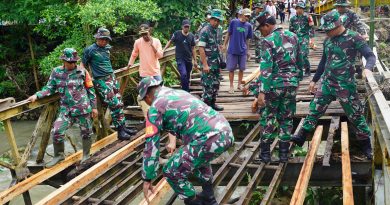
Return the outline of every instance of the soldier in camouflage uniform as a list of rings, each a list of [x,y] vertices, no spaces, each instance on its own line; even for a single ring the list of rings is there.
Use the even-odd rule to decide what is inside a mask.
[[[254,10],[251,15],[250,21],[249,21],[250,23],[253,27],[254,29],[256,22],[257,16],[263,11],[264,7],[261,3],[256,3],[254,7]]]
[[[303,75],[303,60],[300,54],[300,46],[298,42],[298,37],[293,33],[276,26],[276,19],[267,12],[262,12],[257,19],[259,24],[259,28],[264,38],[262,42],[262,50],[260,56],[260,74],[259,78],[256,82],[260,85],[255,92],[255,96],[258,92],[258,102],[259,106],[264,106],[261,111],[260,123],[262,132],[260,159],[265,163],[270,162],[271,158],[270,151],[270,145],[276,136],[280,138],[279,145],[279,157],[281,162],[288,161],[289,142],[291,137],[291,133],[293,128],[293,118],[296,108],[296,90]]]
[[[311,16],[306,13],[304,13],[304,10],[306,6],[304,2],[298,2],[296,6],[297,15],[293,16],[290,20],[289,29],[290,31],[295,33],[298,37],[299,43],[301,46],[301,51],[300,55],[302,55],[304,60],[305,76],[310,76],[310,63],[308,58],[309,56],[309,45],[310,39],[314,37],[314,24]]]
[[[100,98],[110,108],[112,120],[114,125],[118,130],[118,139],[122,140],[126,140],[130,139],[130,136],[138,132],[135,130],[125,128],[125,118],[123,110],[123,104],[119,90],[119,83],[115,77],[113,69],[111,64],[110,57],[110,52],[111,46],[108,44],[111,39],[109,30],[103,28],[99,28],[97,32],[94,36],[96,38],[96,42],[84,50],[81,67],[90,67],[92,71],[93,79],[93,83],[95,87]]]
[[[202,100],[208,105],[214,109],[221,112],[224,108],[215,104],[217,95],[219,89],[220,81],[220,61],[221,63],[220,48],[219,31],[218,27],[220,22],[222,19],[222,12],[215,8],[212,12],[209,24],[201,30],[200,36],[200,40],[198,43],[201,60],[203,66],[202,69],[201,81],[203,88]]]
[[[329,104],[334,100],[338,99],[344,111],[350,122],[356,130],[356,137],[361,144],[365,154],[368,159],[372,158],[370,138],[371,133],[364,116],[363,107],[357,92],[353,66],[358,52],[366,58],[367,62],[364,70],[365,74],[369,74],[375,65],[376,57],[364,39],[357,33],[343,27],[339,17],[339,12],[333,11],[325,15],[321,20],[321,28],[326,31],[328,38],[325,38],[323,54],[316,73],[311,82],[309,88],[310,91],[315,93],[315,98],[310,102],[310,113],[305,119],[303,126],[298,135],[293,137],[292,141],[296,143],[298,146],[302,146],[307,138],[315,128],[318,120],[325,112]],[[315,92],[315,83],[321,78],[319,89]]]
[[[339,13],[340,15],[340,20],[345,28],[353,30],[359,33],[365,39],[369,38],[366,32],[365,27],[363,23],[360,19],[358,15],[348,8],[350,6],[350,2],[347,0],[337,0],[335,4],[334,5]],[[360,61],[356,61],[355,66],[356,71],[357,75],[357,79],[362,77],[362,62]],[[362,57],[358,55],[358,59]]]
[[[64,140],[65,132],[71,125],[75,123],[79,125],[81,133],[83,148],[83,155],[82,162],[89,158],[89,155],[92,142],[91,135],[93,135],[91,113],[93,118],[97,116],[96,101],[95,93],[91,77],[86,70],[77,66],[77,62],[79,58],[75,49],[71,48],[66,48],[60,58],[65,63],[61,66],[54,68],[45,87],[34,95],[27,99],[33,102],[38,98],[38,99],[58,93],[60,97],[60,106],[58,116],[54,123],[51,134],[53,140],[54,156],[51,162],[47,163],[45,167],[52,167],[64,159]]]
[[[213,205],[217,205],[212,186],[212,172],[210,162],[229,148],[234,143],[234,138],[231,127],[226,119],[220,114],[208,106],[203,102],[185,91],[177,90],[161,86],[161,82],[149,77],[141,80],[138,86],[140,98],[141,96],[150,107],[146,123],[145,139],[146,137],[143,161],[142,177],[144,181],[144,193],[146,198],[148,195],[148,190],[152,190],[151,180],[157,177],[159,166],[160,143],[161,133],[164,130],[174,135],[183,142],[183,146],[171,157],[163,168],[163,174],[167,181],[173,189],[186,204],[197,205],[208,204]],[[203,191],[197,196],[193,185],[187,180],[191,173],[201,181]]]

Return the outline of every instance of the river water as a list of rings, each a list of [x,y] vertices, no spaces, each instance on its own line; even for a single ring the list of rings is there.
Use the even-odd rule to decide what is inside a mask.
[[[17,145],[19,149],[26,146],[30,139],[36,125],[36,121],[12,121],[12,125]],[[49,193],[50,193],[56,189],[52,187],[47,185],[39,185],[30,190],[30,194],[33,204],[44,198]],[[7,189],[12,179],[10,171],[6,168],[0,166],[0,192]],[[7,152],[9,152],[10,148],[7,138],[4,131],[0,131],[0,156]],[[77,139],[79,139],[79,130],[77,127],[73,127],[66,132],[73,140],[76,144],[78,149],[81,149],[81,141]],[[35,163],[35,161],[39,147],[40,141],[39,137],[29,159],[29,163]],[[22,205],[24,204],[22,196],[20,196],[11,201],[10,205]],[[69,143],[66,143],[65,150],[67,154],[75,152]],[[52,155],[53,153],[53,149],[50,141],[46,152]],[[46,154],[44,160],[49,161],[51,157]]]

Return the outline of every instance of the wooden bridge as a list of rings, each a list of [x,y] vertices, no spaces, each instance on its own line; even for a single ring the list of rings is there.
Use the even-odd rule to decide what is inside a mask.
[[[250,106],[254,96],[244,96],[239,92],[228,94],[229,85],[227,71],[223,71],[224,76],[217,101],[226,109],[221,113],[234,125],[250,122],[248,127],[238,126],[234,130],[236,137],[234,150],[213,161],[214,178],[213,183],[219,204],[249,204],[256,186],[266,186],[267,189],[261,204],[270,204],[279,185],[296,186],[290,204],[303,204],[308,186],[343,186],[343,204],[363,203],[372,201],[367,196],[366,186],[374,192],[375,204],[390,204],[390,176],[389,161],[390,135],[389,94],[381,91],[382,86],[389,78],[390,70],[382,65],[378,58],[375,73],[367,77],[367,81],[360,81],[358,86],[361,99],[366,101],[367,118],[372,129],[374,150],[374,161],[363,160],[362,154],[351,149],[355,137],[350,131],[346,117],[339,103],[333,101],[324,117],[320,121],[312,138],[307,141],[308,151],[306,156],[295,156],[284,164],[273,162],[266,164],[258,162],[257,158],[260,146],[259,139],[260,127],[258,123],[259,115],[251,112]],[[116,133],[110,129],[101,105],[99,119],[95,126],[98,138],[91,148],[92,157],[83,165],[78,165],[82,155],[81,150],[67,157],[64,161],[49,169],[43,168],[42,162],[49,139],[49,135],[57,106],[58,96],[54,95],[37,101],[33,103],[25,101],[12,103],[0,111],[0,121],[4,122],[8,141],[12,148],[13,164],[1,162],[1,165],[10,169],[14,178],[10,188],[0,193],[0,204],[4,204],[23,194],[25,204],[32,204],[29,190],[39,184],[47,184],[59,188],[42,199],[36,204],[147,204],[143,201],[141,173],[142,152],[144,145],[143,129],[130,141],[117,141]],[[43,106],[42,112],[25,152],[20,157],[13,133],[11,118]],[[304,118],[308,113],[308,105],[313,96],[307,90],[310,79],[306,77],[300,84],[297,99],[297,112],[294,119],[294,127],[295,133],[301,128]],[[181,204],[161,174],[154,182],[156,192],[150,199],[152,204]],[[136,86],[137,80],[138,64],[127,70],[123,68],[114,72],[121,83],[121,92],[124,92],[126,86]],[[311,71],[313,75],[321,57],[324,34],[320,32],[315,39],[319,49],[310,52]],[[174,51],[171,47],[161,60],[162,70],[171,69],[178,75],[174,62]],[[26,165],[30,152],[39,137],[41,140],[40,150],[35,164]],[[256,78],[258,65],[251,60],[245,73],[245,84]],[[195,72],[192,76],[191,86],[192,94],[197,95],[201,93],[199,74]],[[142,113],[139,108],[132,106],[126,109],[127,118],[142,118]],[[161,146],[161,157],[166,157],[167,153],[164,147],[168,137],[163,136]],[[271,146],[272,151],[277,149],[277,139]],[[319,151],[320,146],[324,148]]]

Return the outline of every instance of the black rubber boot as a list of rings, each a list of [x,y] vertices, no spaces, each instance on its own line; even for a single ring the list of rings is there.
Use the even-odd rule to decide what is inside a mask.
[[[213,189],[212,182],[210,181],[211,182],[207,182],[203,184],[202,185],[202,192],[200,192],[198,196],[202,200],[203,204],[204,205],[218,205],[218,204],[215,197]]]
[[[139,132],[135,129],[129,128],[124,127],[126,133],[130,135],[134,135],[138,133]]]
[[[92,138],[85,138],[87,139],[82,139],[83,155],[81,162],[82,163],[86,161],[88,158],[89,160],[90,154],[90,150],[92,143]]]
[[[305,142],[307,138],[310,133],[305,131],[303,128],[301,128],[298,133],[298,134],[293,136],[291,139],[291,141],[297,145],[297,146],[302,147]]]
[[[187,205],[203,205],[202,201],[197,197],[195,195],[194,197],[188,198],[184,200],[184,204]]]
[[[128,134],[127,133],[125,130],[125,127],[124,126],[120,126],[119,128],[118,126],[117,134],[118,134],[117,136],[119,140],[130,140],[131,136]]]
[[[64,142],[56,143],[53,142],[54,156],[52,160],[45,165],[46,168],[50,168],[54,166],[65,159],[64,150]]]
[[[221,106],[219,106],[215,103],[216,101],[216,99],[214,99],[213,101],[212,99],[211,106],[212,108],[217,111],[222,111],[225,109]]]
[[[311,75],[310,68],[306,68],[304,73],[304,77],[305,76],[307,77]]]
[[[279,143],[279,158],[281,163],[289,162],[288,161],[289,145],[290,145],[289,141],[280,140]]]
[[[271,161],[270,145],[272,141],[273,140],[265,139],[261,139],[261,141],[260,148],[261,148],[259,157],[262,162],[267,163]]]
[[[371,142],[369,138],[364,140],[359,140],[359,142],[362,148],[362,150],[367,159],[372,160],[372,151]]]

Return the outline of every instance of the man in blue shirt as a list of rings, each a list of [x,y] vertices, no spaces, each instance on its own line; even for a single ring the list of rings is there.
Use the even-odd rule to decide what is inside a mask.
[[[229,43],[229,47],[227,51],[227,69],[229,72],[230,88],[229,93],[234,93],[234,88],[233,84],[234,76],[234,71],[238,66],[239,70],[238,79],[238,84],[237,89],[241,91],[242,87],[241,82],[243,77],[243,73],[246,68],[246,62],[248,55],[249,43],[248,39],[252,38],[253,34],[252,26],[248,21],[251,16],[251,11],[247,8],[242,10],[241,16],[237,19],[233,19],[229,24],[228,33],[224,42],[223,50],[226,51],[228,41]]]
[[[174,33],[171,38],[168,42],[164,49],[164,51],[170,46],[172,42],[176,45],[175,51],[176,59],[178,70],[180,74],[181,86],[183,90],[189,92],[190,77],[193,65],[191,60],[194,59],[194,67],[197,68],[196,58],[195,43],[195,37],[190,31],[190,20],[183,20],[182,25],[182,30],[179,30]]]

